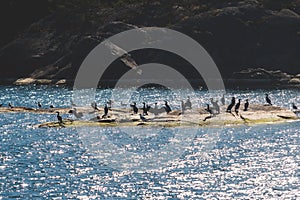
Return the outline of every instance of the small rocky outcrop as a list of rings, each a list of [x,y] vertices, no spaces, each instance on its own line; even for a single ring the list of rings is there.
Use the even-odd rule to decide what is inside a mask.
[[[234,72],[232,78],[234,79],[253,80],[257,79],[264,80],[269,80],[273,82],[284,83],[288,83],[293,77],[293,76],[279,70],[274,71],[261,68],[249,68],[238,72]]]
[[[294,76],[294,78],[292,78],[289,82],[290,84],[299,85],[300,85],[300,74],[296,74],[298,75]]]
[[[264,85],[266,88],[266,86],[270,86],[275,87],[273,86],[284,87],[290,86],[292,87],[296,86],[300,86],[300,76],[298,75],[291,75],[280,70],[268,70],[261,68],[249,68],[239,72],[235,72],[231,78],[234,82],[238,82],[241,86],[246,86],[250,84],[251,84],[252,87],[256,85],[260,86]]]

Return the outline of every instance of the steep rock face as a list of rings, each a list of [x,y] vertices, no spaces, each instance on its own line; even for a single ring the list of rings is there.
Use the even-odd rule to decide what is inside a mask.
[[[268,70],[275,70],[280,69],[288,73],[295,74],[300,73],[300,15],[290,10],[272,11],[264,9],[254,1],[247,1],[223,6],[219,8],[203,12],[195,6],[191,11],[179,6],[168,6],[155,2],[149,5],[139,4],[122,8],[100,10],[94,9],[77,10],[65,12],[57,12],[31,25],[26,32],[0,50],[0,79],[10,79],[15,80],[19,78],[50,79],[60,80],[62,79],[73,80],[81,63],[88,53],[98,44],[105,39],[117,33],[137,27],[152,26],[166,27],[183,32],[199,42],[210,54],[219,68],[224,78],[230,78],[233,72],[237,72],[250,67],[263,67]],[[186,62],[177,60],[165,53],[149,51],[142,53],[136,52],[131,55],[138,65],[146,61],[161,61],[178,68],[185,74],[191,74]],[[129,68],[124,60],[114,62],[113,68]]]

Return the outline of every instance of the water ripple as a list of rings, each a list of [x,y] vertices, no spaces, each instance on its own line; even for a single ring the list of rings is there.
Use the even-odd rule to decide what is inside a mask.
[[[71,128],[37,129],[32,125],[55,119],[53,115],[24,114],[0,114],[0,199],[14,198],[21,199],[59,199],[63,198],[78,199],[101,199],[105,198],[122,199],[234,199],[295,199],[300,198],[300,122],[276,125],[264,125],[249,127],[245,126],[232,128],[228,127],[221,130],[215,130],[219,136],[214,147],[207,149],[202,145],[207,139],[206,129],[200,129],[195,139],[184,155],[163,169],[141,173],[126,171],[118,171],[104,165],[85,149],[75,129]],[[41,101],[43,105],[69,106],[72,92],[69,88],[55,88],[40,86],[36,87],[0,87],[2,93],[1,102],[11,102],[15,105],[35,106],[36,100]],[[264,102],[264,93],[269,92],[275,104],[290,107],[291,101],[300,104],[299,91],[291,90],[278,90],[266,91],[239,91],[238,97],[251,99],[251,102]],[[158,94],[152,91],[143,90],[140,95],[134,94],[131,99],[139,102],[143,100],[151,103],[164,100],[164,92]],[[204,91],[198,91],[198,99],[192,99],[194,104],[204,105],[212,96]],[[186,99],[187,91],[177,91],[170,99],[171,105],[179,106],[178,99]],[[156,140],[149,138],[145,147],[137,139],[142,151],[146,151],[153,145],[159,144]],[[105,90],[98,93],[98,100],[105,102],[109,97],[109,90]],[[116,140],[120,140],[116,134],[106,133]],[[162,137],[161,140],[167,140],[171,135],[167,137]],[[228,96],[232,95],[234,91],[228,91]]]

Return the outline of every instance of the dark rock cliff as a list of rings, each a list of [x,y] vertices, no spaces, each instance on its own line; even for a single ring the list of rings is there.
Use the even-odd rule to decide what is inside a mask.
[[[19,78],[26,78],[58,80],[62,79],[73,80],[81,63],[86,56],[94,47],[105,39],[117,33],[137,27],[155,26],[171,28],[184,33],[196,40],[208,51],[216,63],[224,78],[232,78],[233,73],[249,68],[263,68],[267,70],[280,70],[292,74],[300,73],[300,16],[295,12],[289,9],[271,10],[265,8],[255,1],[244,1],[225,4],[219,7],[205,11],[196,5],[188,9],[180,6],[169,5],[154,1],[153,3],[143,4],[133,4],[125,7],[100,9],[94,8],[75,9],[66,11],[58,11],[34,23],[16,39],[0,49],[0,79],[14,81]],[[144,53],[138,52],[131,54],[137,64],[152,61],[160,62],[164,60],[167,64],[178,68],[189,77],[189,69],[184,61],[178,61],[171,56],[166,59],[167,53],[149,51]],[[120,60],[113,63],[114,69],[127,67]]]

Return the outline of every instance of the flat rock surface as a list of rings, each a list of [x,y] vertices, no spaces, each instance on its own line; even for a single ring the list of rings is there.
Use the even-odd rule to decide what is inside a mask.
[[[232,113],[225,112],[226,106],[221,107],[221,113],[212,115],[207,112],[204,108],[196,108],[192,110],[187,110],[182,114],[180,110],[175,110],[167,114],[165,112],[155,115],[149,111],[149,115],[144,116],[145,120],[142,121],[139,114],[133,114],[130,108],[116,108],[110,109],[108,117],[101,117],[104,114],[102,110],[98,111],[91,108],[77,107],[77,113],[81,112],[83,115],[83,119],[78,119],[72,116],[70,112],[74,108],[49,108],[45,109],[41,108],[13,107],[14,108],[4,107],[0,107],[0,113],[24,113],[49,114],[56,114],[58,111],[61,115],[66,114],[70,114],[70,117],[75,119],[64,119],[63,125],[53,121],[38,125],[38,127],[48,127],[71,126],[135,126],[139,125],[162,126],[215,126],[245,124],[273,123],[291,121],[300,119],[299,118],[296,113],[300,111],[292,111],[286,108],[275,106],[253,104],[250,106],[248,111],[230,112]],[[54,116],[53,119],[57,119]]]
[[[139,114],[132,114],[130,108],[115,108],[110,110],[108,117],[102,117],[104,111],[95,111],[89,108],[77,108],[77,112],[82,112],[84,116],[82,119],[64,119],[64,123],[60,124],[57,122],[48,122],[37,126],[40,127],[58,127],[63,126],[67,127],[72,126],[154,126],[177,127],[181,126],[185,127],[198,126],[221,126],[228,125],[253,124],[276,123],[292,121],[298,120],[299,118],[296,113],[298,113],[285,108],[275,106],[263,105],[250,105],[249,110],[229,113],[225,112],[226,106],[221,107],[221,114],[210,115],[204,108],[199,108],[185,111],[183,114],[179,110],[175,110],[169,113],[162,113],[156,116],[152,113],[143,117],[146,118],[142,121]],[[0,112],[20,112],[52,113],[54,114],[58,111],[63,114],[69,113],[71,108],[52,109],[42,110],[44,109],[25,110],[20,108],[6,109],[1,108]]]

